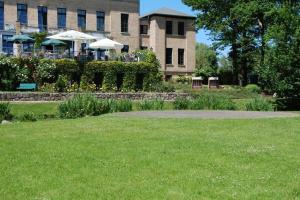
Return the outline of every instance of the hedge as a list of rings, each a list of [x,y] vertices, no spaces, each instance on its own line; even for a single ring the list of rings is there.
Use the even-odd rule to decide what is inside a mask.
[[[299,111],[300,109],[300,98],[278,98],[280,99],[276,99],[275,103],[276,107],[277,110],[280,111]]]
[[[85,70],[85,75],[89,77],[90,80],[94,80],[96,74],[102,74],[103,76],[102,91],[110,91],[117,90],[117,84],[118,80],[117,79],[118,75],[123,77],[123,83],[121,89],[123,91],[133,91],[138,89],[137,82],[137,77],[143,75],[143,89],[147,91],[151,88],[151,85],[159,84],[162,80],[161,77],[160,72],[157,66],[153,64],[144,62],[132,62],[108,61],[93,61],[86,64]]]

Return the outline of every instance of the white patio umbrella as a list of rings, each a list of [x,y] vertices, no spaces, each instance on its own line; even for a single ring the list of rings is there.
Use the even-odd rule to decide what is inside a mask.
[[[96,40],[97,38],[91,35],[77,31],[73,30],[68,31],[62,32],[52,36],[46,37],[49,39],[65,40],[70,41],[75,41],[92,40]]]
[[[104,49],[108,50],[113,49],[121,49],[125,46],[124,45],[115,41],[111,40],[107,38],[103,39],[101,39],[97,41],[90,44],[89,47],[89,48],[96,49]]]
[[[69,31],[62,32],[55,35],[53,35],[46,38],[50,39],[54,39],[61,40],[72,41],[72,49],[74,49],[74,42],[79,41],[83,41],[96,40],[97,38],[91,35],[77,31],[73,30],[69,30]]]

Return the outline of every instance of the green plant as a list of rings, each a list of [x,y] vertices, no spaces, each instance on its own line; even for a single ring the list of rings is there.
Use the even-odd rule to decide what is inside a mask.
[[[57,70],[56,66],[53,60],[47,59],[41,59],[39,63],[36,68],[36,76],[37,80],[40,84],[49,83],[54,83],[55,81]]]
[[[246,110],[249,111],[274,111],[274,107],[272,103],[269,101],[261,97],[262,98],[256,98],[252,100],[246,104]]]
[[[174,105],[174,109],[179,110],[187,110],[189,107],[191,103],[191,100],[187,98],[179,97],[177,97],[174,102],[173,105]]]
[[[138,103],[138,108],[141,110],[163,110],[164,105],[164,101],[160,99],[155,99],[153,100],[143,100]]]
[[[33,122],[37,121],[37,118],[34,113],[30,112],[26,112],[28,113],[25,113],[19,117],[18,118],[20,121],[25,122]]]
[[[199,96],[194,100],[192,101],[190,105],[190,109],[195,110],[200,110],[204,109],[211,110],[236,110],[237,108],[237,107],[233,101],[228,97],[223,95],[209,94],[204,94]]]
[[[133,110],[133,104],[131,100],[110,100],[109,103],[110,101],[110,106],[111,112],[129,112]]]
[[[58,59],[54,60],[54,61],[59,74],[64,75],[70,77],[75,74],[77,74],[80,70],[79,64],[76,60],[70,59]]]
[[[55,92],[56,90],[56,86],[55,88],[56,84],[54,83],[47,83],[43,84],[43,85],[39,87],[39,91],[44,92]]]
[[[59,76],[55,84],[55,90],[58,92],[64,92],[66,91],[68,82],[67,77],[60,75]]]
[[[9,103],[0,103],[0,123],[4,120],[10,120],[14,117],[13,116],[11,113],[11,108]]]
[[[249,84],[244,88],[247,90],[253,93],[261,94],[259,93],[261,93],[261,89],[258,85],[254,84]]]
[[[155,83],[149,87],[149,91],[154,92],[175,92],[175,88],[174,84],[173,84],[169,82],[164,82],[160,83]]]
[[[81,78],[80,87],[80,91],[87,92],[92,92],[96,91],[96,85],[90,81],[89,80],[87,76],[82,76]]]
[[[84,94],[86,95],[76,95],[72,98],[60,104],[58,109],[59,111],[59,117],[62,118],[78,118],[86,116],[96,116],[110,112],[110,105],[108,100],[98,100],[95,96],[88,94]]]

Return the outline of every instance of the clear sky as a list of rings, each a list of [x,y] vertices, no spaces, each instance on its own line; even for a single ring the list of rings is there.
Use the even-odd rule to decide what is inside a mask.
[[[142,0],[140,1],[141,5],[141,14],[144,14],[153,11],[162,7],[166,7],[168,8],[177,10],[188,14],[195,15],[191,9],[185,5],[183,4],[181,0]],[[205,31],[201,30],[200,30],[197,35],[197,41],[200,42],[210,45],[212,44],[212,42],[209,38],[209,37]]]

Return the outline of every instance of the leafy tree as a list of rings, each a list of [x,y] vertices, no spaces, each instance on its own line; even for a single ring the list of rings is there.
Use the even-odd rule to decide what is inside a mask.
[[[196,46],[196,75],[199,76],[207,77],[216,75],[217,70],[218,66],[218,62],[217,55],[216,51],[211,48],[205,44],[199,43]]]

